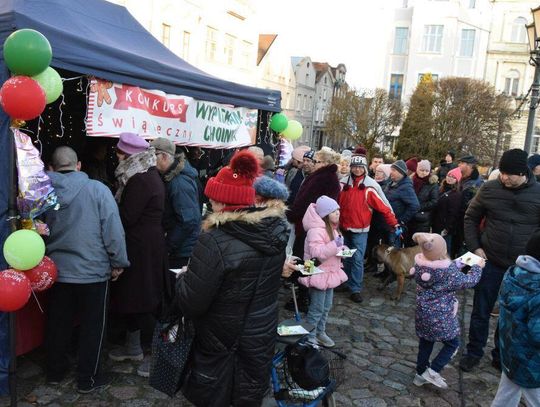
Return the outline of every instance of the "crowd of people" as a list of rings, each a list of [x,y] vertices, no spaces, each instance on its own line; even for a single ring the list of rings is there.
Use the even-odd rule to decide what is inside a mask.
[[[522,392],[533,403],[540,403],[539,315],[540,291],[540,156],[515,149],[504,152],[493,180],[486,181],[480,176],[477,157],[449,152],[436,169],[429,160],[417,157],[385,163],[382,155],[369,156],[363,147],[339,153],[325,146],[316,152],[307,146],[296,146],[286,167],[276,168],[274,159],[255,146],[236,152],[225,166],[203,184],[186,154],[165,137],[148,142],[134,133],[122,133],[116,147],[117,162],[114,186],[88,178],[72,148],[60,147],[53,153],[50,176],[59,198],[59,209],[46,214],[50,232],[46,251],[58,266],[59,276],[50,293],[46,338],[48,383],[60,383],[68,371],[67,351],[76,312],[80,317],[79,354],[77,378],[79,392],[90,392],[108,385],[111,378],[99,368],[109,311],[125,325],[125,344],[110,350],[108,357],[115,361],[132,360],[141,361],[137,374],[148,377],[150,355],[145,356],[141,342],[144,321],[170,307],[193,321],[196,332],[183,392],[196,406],[259,405],[267,391],[278,321],[278,292],[284,278],[299,284],[299,306],[314,327],[307,340],[315,346],[334,347],[335,343],[325,329],[335,290],[348,292],[352,308],[363,301],[364,267],[381,275],[388,271],[371,256],[373,247],[383,242],[395,249],[419,245],[412,274],[417,283],[416,331],[419,338],[418,362],[413,384],[448,387],[440,372],[457,352],[459,345],[456,290],[475,287],[468,343],[458,365],[465,371],[473,370],[483,356],[489,333],[489,321],[502,283],[500,321],[495,336],[492,365],[503,372],[495,405],[517,405]],[[300,276],[296,259],[315,262],[320,273]],[[472,268],[453,259],[469,250],[481,258]],[[435,341],[444,343],[436,358],[430,360]],[[203,191],[211,210],[203,216]]]

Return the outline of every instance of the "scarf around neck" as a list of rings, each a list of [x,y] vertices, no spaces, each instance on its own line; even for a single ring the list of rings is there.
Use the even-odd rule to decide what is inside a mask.
[[[429,178],[431,174],[427,175],[427,176],[422,178],[418,177],[419,176],[415,174],[415,176],[413,178],[413,185],[416,195],[418,195],[423,186],[429,182]]]
[[[120,162],[115,171],[115,176],[118,182],[118,189],[115,195],[116,202],[120,202],[123,191],[127,183],[131,177],[139,173],[146,173],[150,167],[156,166],[155,148],[151,147],[150,148],[142,152],[129,156],[125,160]]]

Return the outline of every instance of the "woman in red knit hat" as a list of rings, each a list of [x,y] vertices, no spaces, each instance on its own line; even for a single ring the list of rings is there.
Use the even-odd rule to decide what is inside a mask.
[[[214,212],[203,223],[203,231],[195,247],[187,272],[183,274],[177,284],[177,303],[183,315],[193,320],[196,332],[190,355],[190,366],[183,392],[192,403],[200,406],[260,405],[267,388],[275,342],[277,323],[277,296],[280,285],[280,277],[285,258],[285,249],[288,239],[288,226],[284,217],[285,205],[255,206],[255,191],[253,184],[260,171],[258,163],[253,154],[245,150],[235,154],[228,167],[222,168],[217,175],[208,181],[204,192],[211,201]]]

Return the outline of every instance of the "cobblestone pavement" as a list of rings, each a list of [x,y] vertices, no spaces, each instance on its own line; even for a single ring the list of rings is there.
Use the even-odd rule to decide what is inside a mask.
[[[367,274],[363,304],[353,304],[345,293],[335,293],[334,305],[328,324],[328,333],[337,343],[336,347],[348,356],[346,364],[346,382],[334,393],[337,406],[405,406],[489,406],[498,385],[499,373],[490,365],[491,359],[485,356],[479,367],[471,373],[461,373],[457,367],[458,357],[442,372],[449,385],[448,390],[440,390],[428,385],[417,387],[412,384],[415,371],[417,344],[414,327],[414,281],[407,281],[404,295],[399,303],[389,299],[393,284],[383,292],[376,291],[379,281]],[[112,387],[93,394],[81,395],[76,392],[73,376],[56,386],[45,385],[43,370],[44,354],[41,349],[18,359],[18,383],[19,407],[36,405],[59,406],[190,406],[180,395],[171,399],[149,387],[145,380],[136,374],[136,365],[127,362],[117,363],[106,360],[105,364],[115,375]],[[465,316],[467,329],[471,308],[473,291],[459,294],[462,305],[466,301]],[[495,319],[492,319],[492,329],[486,356],[492,347]],[[0,398],[0,406],[9,405],[7,398]],[[282,310],[282,319],[291,317],[289,312]],[[282,302],[288,297],[288,291],[282,290]],[[269,397],[263,406],[275,405]]]

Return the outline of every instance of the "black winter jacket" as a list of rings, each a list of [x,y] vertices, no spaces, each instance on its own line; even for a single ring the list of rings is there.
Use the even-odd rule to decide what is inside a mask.
[[[484,250],[489,261],[502,268],[507,268],[515,263],[518,256],[524,253],[526,244],[533,232],[540,228],[540,186],[530,172],[527,182],[516,189],[507,188],[498,180],[489,181],[484,184],[472,200],[466,212],[464,221],[465,239],[468,250],[473,251],[479,248]],[[480,234],[479,226],[483,218],[485,218],[485,229]]]
[[[427,230],[428,232],[432,222],[432,216],[437,205],[439,197],[438,177],[432,173],[429,178],[428,183],[424,184],[418,193],[417,196],[420,206],[413,219],[414,227],[418,230]],[[416,175],[412,176],[416,178]],[[414,186],[414,179],[413,184]]]
[[[183,314],[194,321],[196,333],[190,359],[190,369],[183,390],[186,397],[197,406],[259,406],[267,390],[275,341],[278,315],[277,298],[288,236],[288,225],[284,219],[285,207],[283,203],[273,201],[268,207],[232,212],[213,213],[203,224],[203,231],[195,247],[188,270],[177,283],[177,302]]]

